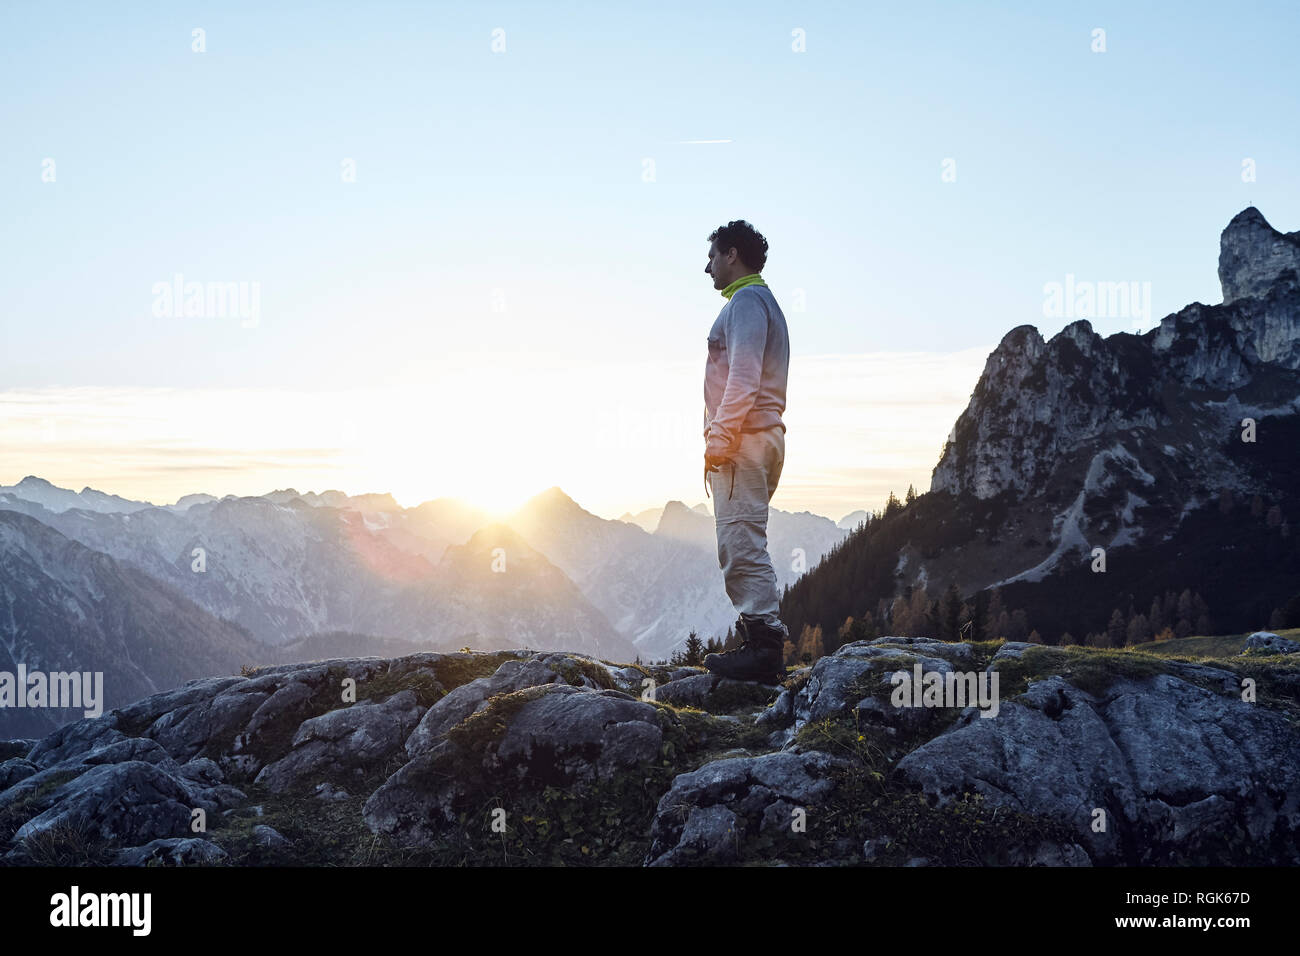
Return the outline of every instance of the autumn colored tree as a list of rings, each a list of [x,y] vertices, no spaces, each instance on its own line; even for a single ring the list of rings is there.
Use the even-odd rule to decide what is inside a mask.
[[[824,656],[823,635],[820,625],[813,627],[805,624],[796,647],[796,657],[798,661],[808,665]]]

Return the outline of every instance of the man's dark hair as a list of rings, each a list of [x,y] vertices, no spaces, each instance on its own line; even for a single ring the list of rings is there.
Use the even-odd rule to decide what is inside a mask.
[[[736,248],[740,259],[748,267],[759,273],[764,268],[767,258],[768,242],[752,225],[743,220],[734,220],[715,230],[707,239],[711,242],[716,242],[718,249],[725,254],[731,248]]]

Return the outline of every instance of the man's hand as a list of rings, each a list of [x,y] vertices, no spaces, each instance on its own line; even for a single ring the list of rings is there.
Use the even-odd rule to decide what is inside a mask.
[[[707,497],[709,489],[709,474],[719,470],[722,464],[730,463],[731,459],[726,457],[710,455],[706,450],[705,458],[704,483]]]
[[[705,457],[706,473],[718,470],[722,464],[730,462],[730,458],[723,456],[718,456],[710,455],[706,450]]]

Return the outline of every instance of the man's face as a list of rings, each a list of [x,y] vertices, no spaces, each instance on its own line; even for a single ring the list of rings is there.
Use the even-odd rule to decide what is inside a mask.
[[[705,272],[713,277],[715,289],[722,290],[740,275],[740,262],[738,254],[734,247],[724,253],[718,249],[717,242],[713,241],[710,245]]]

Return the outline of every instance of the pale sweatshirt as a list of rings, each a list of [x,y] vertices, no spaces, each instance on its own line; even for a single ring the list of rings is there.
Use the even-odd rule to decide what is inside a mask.
[[[722,293],[728,299],[709,332],[704,387],[705,410],[704,433],[707,454],[717,457],[729,457],[737,451],[741,434],[776,427],[786,430],[781,417],[785,409],[789,359],[789,340],[785,318],[773,295],[758,274],[750,274],[729,285]]]

